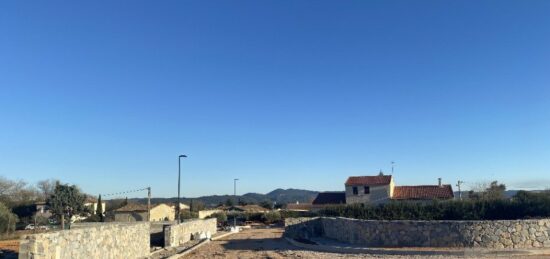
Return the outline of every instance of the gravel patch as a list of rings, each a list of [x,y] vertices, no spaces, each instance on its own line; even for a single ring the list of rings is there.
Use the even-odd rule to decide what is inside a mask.
[[[441,259],[474,258],[513,258],[515,257],[497,256],[484,256],[486,257],[474,256],[470,257],[464,256],[438,256],[414,255],[410,256],[400,255],[385,255],[363,254],[344,254],[320,252],[307,250],[293,246],[282,238],[283,228],[264,228],[262,229],[251,229],[213,241],[203,246],[189,254],[184,258],[197,258],[201,259],[220,258],[267,258],[271,259],[288,258],[302,258],[321,259],[344,258],[381,258],[414,259],[418,258]],[[530,257],[531,258],[546,258],[540,256]]]

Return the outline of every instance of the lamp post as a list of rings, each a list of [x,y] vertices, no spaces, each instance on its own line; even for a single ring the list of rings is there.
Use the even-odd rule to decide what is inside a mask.
[[[181,223],[180,210],[180,191],[181,167],[181,158],[185,158],[188,156],[184,155],[179,155],[178,160],[178,193],[176,209],[176,216],[178,223]]]
[[[240,179],[234,179],[234,194],[235,202],[237,205],[236,190],[236,182]],[[234,221],[234,228],[236,231],[236,216],[234,213],[233,217]]]

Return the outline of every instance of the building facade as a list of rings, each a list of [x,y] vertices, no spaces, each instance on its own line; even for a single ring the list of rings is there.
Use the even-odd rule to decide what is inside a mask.
[[[148,220],[148,214],[147,205],[139,204],[129,204],[116,210],[114,214],[114,220],[118,222],[143,221],[171,221],[175,220],[175,211],[174,206],[170,206],[163,203],[159,204],[151,205],[150,216]]]
[[[91,199],[87,199],[84,204],[84,206],[88,207],[90,209],[90,213],[93,215],[95,215],[97,213],[97,209],[99,204],[97,201],[98,200]],[[102,214],[105,214],[106,208],[106,202],[102,202]]]
[[[376,176],[350,176],[345,183],[345,194],[346,204],[377,204],[386,203],[394,200],[424,202],[435,200],[446,200],[454,198],[453,190],[451,185],[443,185],[440,178],[438,185],[399,186],[395,186],[394,180],[392,175],[385,175],[381,174]]]
[[[345,183],[345,196],[347,204],[366,203],[370,203],[375,204],[388,202],[393,195],[394,185],[394,181],[391,175],[383,175],[379,176],[355,176],[349,177]]]

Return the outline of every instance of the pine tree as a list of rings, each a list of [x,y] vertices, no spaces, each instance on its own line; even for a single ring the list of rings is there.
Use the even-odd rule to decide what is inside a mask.
[[[100,222],[103,222],[104,220],[103,210],[103,206],[101,197],[101,193],[98,198],[98,203],[96,213],[99,217]]]
[[[57,182],[53,193],[48,200],[49,207],[52,213],[60,218],[61,224],[62,229],[65,229],[65,216],[68,216],[69,220],[73,215],[77,215],[87,211],[88,210],[84,205],[85,195],[81,193],[78,187],[74,185],[60,184],[62,183]]]

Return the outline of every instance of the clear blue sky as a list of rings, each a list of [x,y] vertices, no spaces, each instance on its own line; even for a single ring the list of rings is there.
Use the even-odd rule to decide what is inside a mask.
[[[232,193],[232,178],[241,178],[238,192],[267,192],[278,187],[320,190],[342,190],[347,176],[375,174],[381,169],[389,173],[391,160],[396,161],[395,178],[397,185],[435,184],[440,176],[446,182],[467,181],[466,186],[482,181],[499,180],[514,188],[550,188],[550,1],[159,1],[12,1],[0,1],[0,176],[32,182],[48,177],[80,185],[88,194],[109,193],[151,185],[155,196],[176,196],[178,154],[190,155],[182,164],[182,195],[189,196]]]

